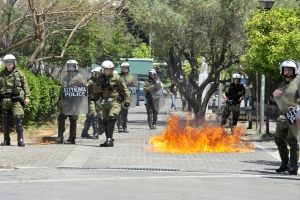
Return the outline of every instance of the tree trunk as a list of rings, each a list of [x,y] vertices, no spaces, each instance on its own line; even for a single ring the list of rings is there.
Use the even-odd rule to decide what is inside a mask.
[[[258,73],[256,70],[256,130],[258,130],[258,107],[259,103],[258,98],[258,87],[259,89],[258,84]]]
[[[267,96],[266,98],[267,102],[266,117],[266,134],[267,134],[271,133],[269,131],[269,117],[270,119],[269,115],[270,103],[271,87],[272,80],[270,79],[268,79],[268,87]]]

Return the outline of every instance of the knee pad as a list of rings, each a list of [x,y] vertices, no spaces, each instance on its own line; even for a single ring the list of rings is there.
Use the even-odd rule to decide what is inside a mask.
[[[276,145],[279,146],[286,146],[286,142],[283,140],[279,138],[275,137],[275,139],[274,140]]]
[[[154,115],[158,115],[158,111],[154,110],[153,113]]]
[[[107,125],[108,125],[108,120],[104,120],[103,118],[102,123],[104,126]]]
[[[115,122],[116,121],[116,117],[112,116],[109,116],[109,117],[108,121],[111,122]]]
[[[14,119],[15,123],[22,123],[22,116],[18,115],[16,115],[15,117],[14,115]]]

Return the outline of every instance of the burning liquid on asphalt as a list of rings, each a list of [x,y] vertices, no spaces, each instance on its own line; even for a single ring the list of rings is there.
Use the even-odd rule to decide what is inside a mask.
[[[224,131],[221,127],[217,125],[211,126],[204,124],[201,128],[197,128],[188,117],[185,122],[179,121],[178,116],[172,115],[167,121],[167,125],[163,133],[150,138],[150,142],[153,146],[153,150],[158,152],[162,152],[184,154],[204,152],[251,152],[254,145],[241,139],[241,138],[245,133],[244,129],[240,127],[236,127],[232,132]]]
[[[40,145],[44,145],[57,144],[57,142],[53,141],[42,141],[38,144]]]

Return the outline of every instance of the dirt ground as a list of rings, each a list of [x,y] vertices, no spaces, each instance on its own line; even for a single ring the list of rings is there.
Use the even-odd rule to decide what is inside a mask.
[[[24,128],[24,132],[23,133],[24,137],[28,136],[33,137],[49,137],[54,135],[57,134],[57,125],[53,125],[52,127],[41,127],[37,128],[29,127]],[[12,128],[12,132],[9,134],[12,136],[16,135],[16,131],[15,133],[14,128]],[[1,126],[0,129],[0,135],[3,135],[2,128]],[[0,138],[2,138],[1,136]]]
[[[57,133],[57,129],[56,127],[54,128],[41,128],[37,129],[34,131],[28,131],[24,130],[24,135],[29,136],[44,137],[48,137],[56,134]]]

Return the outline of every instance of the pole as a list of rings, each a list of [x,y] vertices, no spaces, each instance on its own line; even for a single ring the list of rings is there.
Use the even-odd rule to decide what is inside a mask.
[[[261,78],[261,88],[260,103],[260,133],[264,134],[265,133],[264,124],[264,109],[265,93],[265,77],[262,73]]]
[[[222,86],[220,82],[219,84],[218,88],[219,86],[218,97],[218,109],[221,109],[221,98],[222,92],[221,94]]]

